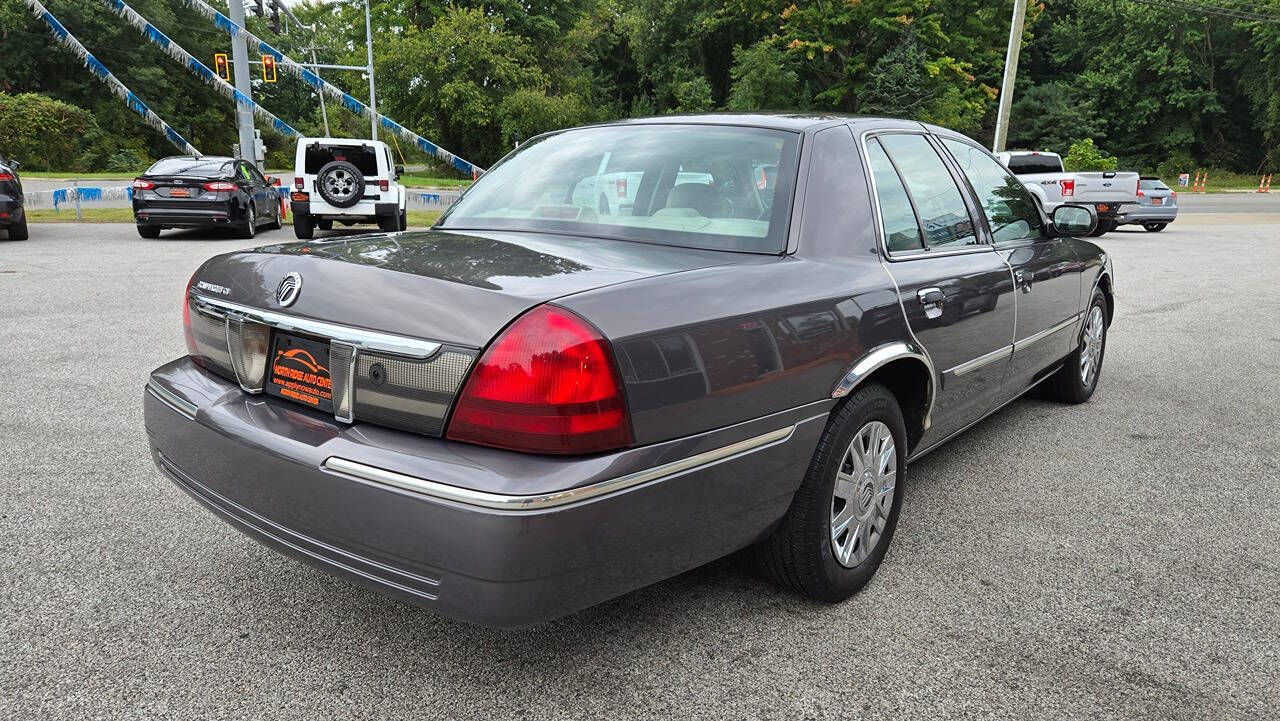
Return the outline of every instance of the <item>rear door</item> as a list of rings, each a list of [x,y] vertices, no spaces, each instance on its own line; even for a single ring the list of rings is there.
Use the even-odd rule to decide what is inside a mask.
[[[926,351],[937,373],[939,384],[929,431],[922,441],[922,448],[977,420],[994,404],[1011,348],[1015,322],[1012,278],[1006,262],[978,231],[974,215],[957,180],[931,140],[924,134],[893,131],[866,138],[867,158],[873,175],[883,234],[883,253],[913,334]]]
[[[1006,260],[1013,272],[1016,286],[1016,328],[1013,351],[1001,396],[1006,399],[1022,392],[1073,349],[1083,268],[1066,240],[1046,237],[1043,220],[1032,198],[1016,177],[983,149],[969,142],[945,137],[941,142],[961,171],[980,204],[997,253]]]

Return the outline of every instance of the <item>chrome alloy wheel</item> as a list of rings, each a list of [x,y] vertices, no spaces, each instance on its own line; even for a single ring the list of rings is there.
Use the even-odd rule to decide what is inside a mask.
[[[328,173],[324,180],[326,188],[332,196],[341,201],[343,201],[352,196],[356,191],[356,184],[355,179],[351,173],[346,170],[339,168]]]
[[[840,463],[832,499],[830,528],[833,556],[844,567],[853,567],[864,561],[881,540],[893,505],[897,473],[896,446],[890,429],[882,421],[870,421],[855,434]]]
[[[1102,356],[1104,344],[1105,321],[1102,309],[1099,305],[1093,305],[1089,311],[1083,332],[1082,345],[1080,356],[1080,375],[1083,385],[1087,388],[1091,386],[1096,376]]]

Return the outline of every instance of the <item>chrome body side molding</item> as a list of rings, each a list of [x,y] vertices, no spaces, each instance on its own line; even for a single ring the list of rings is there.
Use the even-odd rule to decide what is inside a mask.
[[[362,349],[419,359],[428,359],[441,349],[441,343],[304,318],[216,299],[201,295],[193,295],[197,308],[206,312],[226,318],[257,323],[289,332],[296,332],[318,336],[342,342]]]
[[[535,495],[508,495],[474,490],[432,481],[334,456],[328,458],[320,465],[323,470],[367,482],[396,488],[429,497],[492,509],[516,511],[533,511],[573,504],[617,492],[710,464],[789,439],[797,426],[792,425],[732,444],[623,476],[576,488]]]
[[[1084,313],[1080,312],[1061,322],[1021,340],[1016,341],[1013,345],[1013,352],[1015,353],[1062,330],[1072,326],[1079,322]]]
[[[1011,344],[992,352],[958,365],[944,372],[957,376],[961,376],[995,362],[1008,358],[1014,354],[1014,345]]]

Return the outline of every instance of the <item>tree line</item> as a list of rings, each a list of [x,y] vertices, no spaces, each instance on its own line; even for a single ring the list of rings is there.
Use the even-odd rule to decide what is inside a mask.
[[[378,110],[461,156],[485,166],[500,158],[517,139],[564,127],[632,116],[728,109],[888,115],[938,123],[989,142],[993,129],[1013,0],[504,0],[472,1],[372,0]],[[1274,167],[1280,135],[1280,25],[1175,11],[1121,0],[1050,0],[1029,8],[1008,145],[1062,152],[1085,138],[1124,168],[1167,174],[1202,166],[1252,173]],[[2,0],[0,18],[0,151],[55,169],[95,170],[129,166],[175,152],[62,50],[20,0]],[[227,153],[236,139],[232,106],[93,0],[46,0],[46,6],[145,101],[205,153]],[[250,28],[299,60],[315,47],[323,63],[365,63],[363,3],[307,1],[291,6],[298,18],[317,29],[273,35],[263,19],[250,17]],[[230,45],[229,38],[176,0],[132,0],[129,4],[207,64]],[[255,99],[305,134],[323,135],[319,100],[309,88],[284,72],[277,84],[255,80]],[[329,104],[331,132],[364,136],[368,122]],[[358,72],[333,71],[324,75],[358,98],[367,94],[367,82]],[[272,168],[292,165],[291,147],[265,131]],[[1280,13],[1280,0],[1258,0],[1259,8]],[[409,162],[423,161],[409,147],[401,149]],[[13,120],[29,119],[29,128],[12,128]]]

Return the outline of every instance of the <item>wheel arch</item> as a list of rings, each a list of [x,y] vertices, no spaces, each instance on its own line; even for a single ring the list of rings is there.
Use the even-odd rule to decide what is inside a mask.
[[[1115,304],[1110,273],[1104,271],[1099,277],[1095,286],[1102,291],[1106,303],[1107,321],[1107,325],[1110,326],[1114,318]]]
[[[898,401],[903,413],[908,436],[908,454],[914,449],[929,426],[936,393],[936,373],[928,356],[920,347],[913,343],[898,341],[879,346],[867,353],[847,370],[836,384],[831,394],[833,399],[843,399],[868,382],[877,382],[886,386]]]

